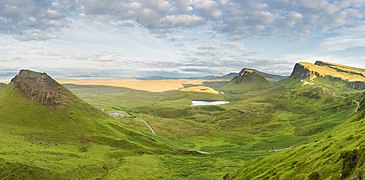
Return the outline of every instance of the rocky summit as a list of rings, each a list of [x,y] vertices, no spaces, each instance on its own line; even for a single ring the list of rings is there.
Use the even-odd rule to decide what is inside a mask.
[[[61,108],[65,106],[68,102],[70,98],[69,98],[67,90],[61,85],[45,73],[40,73],[28,70],[21,70],[18,75],[17,75],[11,80],[11,84],[13,84],[14,88],[18,89],[24,95],[30,99],[38,101],[42,105],[54,108]]]

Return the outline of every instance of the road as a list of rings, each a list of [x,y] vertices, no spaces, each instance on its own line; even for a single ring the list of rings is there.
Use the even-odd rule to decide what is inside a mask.
[[[151,133],[155,135],[155,133],[153,129],[147,122],[148,121],[142,120],[138,120],[141,122],[142,122],[150,129]]]
[[[353,100],[351,101],[357,104],[357,108],[355,109],[355,113],[358,112],[359,108],[360,110],[360,102],[355,100]],[[346,99],[346,97],[337,95],[336,92],[331,93],[333,94],[333,96],[341,98]]]

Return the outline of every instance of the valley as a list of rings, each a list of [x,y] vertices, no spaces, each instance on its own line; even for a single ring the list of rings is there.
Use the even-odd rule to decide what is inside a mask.
[[[336,157],[359,147],[355,154],[361,158],[361,136],[354,135],[350,129],[342,129],[351,126],[357,132],[361,132],[362,128],[357,128],[362,122],[364,110],[363,100],[365,91],[348,85],[350,75],[345,75],[343,70],[337,72],[342,74],[334,76],[347,78],[334,80],[332,70],[326,75],[327,71],[319,72],[296,65],[291,77],[277,81],[269,81],[263,76],[251,70],[244,70],[231,80],[220,86],[209,80],[207,84],[203,81],[189,87],[204,85],[220,93],[172,90],[167,89],[159,92],[115,86],[75,84],[59,84],[47,75],[29,71],[23,71],[9,84],[0,87],[0,116],[2,140],[0,152],[1,161],[7,165],[2,167],[2,178],[11,178],[39,177],[55,179],[81,178],[122,179],[226,179],[302,178],[319,174],[320,176],[337,178],[341,176],[342,160],[335,161]],[[230,102],[209,106],[191,106],[196,100],[210,102]],[[331,161],[327,165],[323,165],[314,170],[311,163],[321,163],[313,160],[323,156],[323,162]],[[350,69],[350,67],[337,65],[336,68]],[[351,73],[363,71],[360,69],[351,69]],[[272,162],[278,165],[275,169],[271,168]],[[351,170],[346,178],[355,172]],[[327,66],[316,69],[332,68]],[[306,154],[311,152],[314,156]]]

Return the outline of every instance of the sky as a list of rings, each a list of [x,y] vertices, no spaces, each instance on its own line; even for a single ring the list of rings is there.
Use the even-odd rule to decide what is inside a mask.
[[[222,75],[231,72],[237,72],[244,67],[255,68],[261,71],[282,75],[289,75],[296,62],[304,61],[311,62],[318,60],[344,64],[365,69],[365,0],[200,0],[0,0],[0,80],[9,79],[21,69],[28,69],[45,72],[55,77],[91,78],[130,77],[168,77],[175,78],[198,77],[210,75]]]

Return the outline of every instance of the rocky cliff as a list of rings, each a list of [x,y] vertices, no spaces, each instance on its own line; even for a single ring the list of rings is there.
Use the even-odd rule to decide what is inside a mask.
[[[291,77],[295,79],[301,79],[321,77],[325,77],[333,81],[340,81],[344,82],[347,87],[358,90],[365,90],[365,70],[363,69],[331,63],[320,61],[316,61],[316,63],[314,64],[304,62],[296,64],[292,73]]]
[[[30,99],[38,101],[41,104],[49,107],[56,108],[61,108],[66,106],[70,99],[68,92],[65,88],[45,73],[41,73],[35,72],[28,70],[21,70],[18,75],[15,76],[11,81],[11,83],[15,89],[18,89],[22,94]]]
[[[290,77],[304,79],[310,77],[314,75],[320,76],[320,74],[318,72],[312,71],[308,68],[302,63],[297,63],[296,65],[295,63],[294,69]]]

